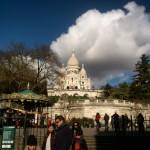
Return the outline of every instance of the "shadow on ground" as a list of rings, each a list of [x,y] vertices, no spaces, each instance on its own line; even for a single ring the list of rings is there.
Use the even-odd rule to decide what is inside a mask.
[[[125,134],[120,133],[116,134],[112,133],[114,132],[110,132],[104,133],[106,132],[101,132],[95,136],[96,144],[96,150],[114,150],[112,149],[119,150],[131,150],[129,149],[136,150],[147,150],[149,149],[150,139],[150,132],[146,132],[142,134],[140,134],[137,132],[129,132]]]

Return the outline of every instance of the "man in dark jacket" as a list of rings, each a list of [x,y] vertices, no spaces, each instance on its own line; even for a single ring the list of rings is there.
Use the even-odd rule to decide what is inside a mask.
[[[65,123],[65,121],[64,117],[60,115],[59,117],[58,115],[55,119],[55,122],[57,127],[56,131],[55,142],[56,150],[69,150],[71,146],[72,142],[72,132],[68,125]]]
[[[118,134],[120,130],[119,116],[117,113],[118,112],[115,112],[112,117],[113,117],[114,123],[115,133],[117,133]]]
[[[105,126],[105,131],[108,131],[109,127],[109,116],[106,112],[104,116]]]
[[[142,114],[140,112],[139,115],[137,117],[137,121],[139,132],[139,133],[143,133],[144,131],[144,118]]]

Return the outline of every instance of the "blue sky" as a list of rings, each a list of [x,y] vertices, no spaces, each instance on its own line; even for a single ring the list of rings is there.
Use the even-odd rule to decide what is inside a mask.
[[[77,17],[78,17],[85,12],[90,9],[95,8],[103,12],[105,12],[112,9],[121,8],[129,1],[125,0],[72,0],[0,0],[0,48],[7,46],[10,42],[15,41],[21,41],[32,46],[33,45],[39,43],[50,43],[54,40],[61,34],[67,31],[68,27],[74,23]],[[147,11],[149,11],[150,4],[150,0],[137,0],[137,4],[141,4],[146,6]]]
[[[71,49],[68,53],[67,49],[68,45],[67,46],[63,43],[59,43],[60,38],[62,42],[65,37],[60,35],[64,34],[69,36],[72,32],[72,27],[78,30],[78,25],[83,19],[84,13],[87,18],[94,13],[94,20],[95,16],[100,14],[105,16],[106,14],[108,20],[111,19],[112,11],[113,10],[120,15],[128,10],[132,12],[132,8],[131,11],[129,5],[126,11],[125,4],[132,1],[126,0],[0,0],[0,49],[7,47],[11,42],[22,42],[29,46],[33,46],[41,43],[45,43],[50,44],[52,49],[61,54],[65,63],[71,52]],[[123,50],[125,57],[124,58],[120,57],[119,53],[112,51],[118,59],[111,55],[110,52],[104,53],[105,49],[97,53],[97,51],[93,51],[91,52],[88,48],[85,59],[79,57],[85,54],[85,48],[79,44],[71,45],[71,41],[66,40],[73,48],[78,49],[77,55],[78,55],[80,62],[87,64],[87,69],[90,75],[96,83],[101,80],[100,85],[109,82],[115,85],[119,82],[126,80],[126,81],[130,81],[130,76],[133,66],[142,52],[148,52],[142,47],[138,48],[143,51],[134,55],[137,57],[128,59],[129,55],[133,55],[133,53],[128,52],[128,48]],[[135,0],[134,2],[139,6],[145,7],[145,12],[140,13],[146,15],[150,12],[150,0]],[[144,19],[143,28],[148,29],[148,24],[145,23],[148,19]],[[145,35],[142,40],[140,39],[138,45],[144,43]],[[118,13],[119,8],[122,10],[121,14]],[[134,13],[134,19],[139,18]],[[129,17],[124,14],[124,18]],[[125,28],[124,28],[123,32],[119,30],[120,33],[124,32]],[[137,33],[138,38],[141,34]],[[62,48],[62,54],[60,49],[58,48]],[[101,57],[97,57],[98,53]],[[91,54],[94,58],[90,58]],[[86,25],[90,24],[88,21]],[[108,13],[111,16],[107,16]],[[101,50],[104,47],[100,47]],[[108,54],[109,57],[105,57]],[[77,21],[78,17],[80,19]],[[145,41],[148,43],[150,41]],[[145,24],[147,28],[145,28]],[[71,30],[67,29],[71,28]],[[92,10],[89,12],[87,11]],[[126,63],[131,62],[128,64]]]

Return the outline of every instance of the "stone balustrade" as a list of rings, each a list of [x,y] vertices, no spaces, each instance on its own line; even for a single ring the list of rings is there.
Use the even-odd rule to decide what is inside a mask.
[[[137,114],[137,113],[141,112],[145,115],[149,117],[150,117],[150,105],[144,105],[130,102],[130,101],[115,99],[96,99],[92,100],[88,99],[79,99],[71,101],[71,103],[68,103],[68,107],[66,104],[67,100],[62,105],[63,101],[60,101],[53,106],[49,111],[55,116],[55,114],[63,114],[64,112],[64,110],[68,110],[69,114],[70,112],[70,117],[85,117],[94,118],[96,113],[99,112],[100,112],[102,116],[106,113],[110,115],[114,114],[114,112],[117,112],[119,114],[125,114],[125,113],[130,116],[131,115],[136,116]]]
[[[149,109],[150,107],[150,105],[149,104],[145,106],[141,104],[136,104],[132,102],[124,100],[114,99],[109,100],[105,99],[100,100],[98,99],[97,99],[93,101],[88,100],[90,99],[87,99],[83,100],[79,100],[75,101],[72,105],[110,105],[114,106],[112,105],[116,106],[119,105],[117,106],[130,107],[135,107]]]

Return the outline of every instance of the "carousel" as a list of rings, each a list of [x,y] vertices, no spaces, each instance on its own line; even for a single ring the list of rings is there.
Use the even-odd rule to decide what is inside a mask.
[[[2,127],[5,126],[14,126],[17,128],[23,128],[23,132],[24,140],[23,145],[25,144],[26,136],[26,129],[29,128],[41,127],[41,124],[43,127],[44,123],[45,122],[42,122],[44,115],[44,119],[47,120],[48,116],[48,112],[42,110],[48,110],[48,107],[52,105],[51,104],[47,97],[44,95],[37,94],[32,91],[28,89],[16,93],[8,94],[2,94],[0,97],[0,101],[1,119],[0,123]]]
[[[44,109],[50,106],[50,102],[46,96],[45,95],[37,94],[32,91],[28,89],[20,92],[9,94],[2,94],[0,97],[0,108],[1,110],[5,110],[10,113],[17,112],[19,112],[23,114],[33,114],[35,115],[35,119],[38,115],[42,115],[43,113],[43,109]],[[46,110],[48,110],[47,108]],[[2,113],[1,114],[2,116]]]
[[[21,111],[36,111],[38,109],[39,112],[42,107],[44,107],[48,103],[48,99],[45,95],[41,95],[37,94],[30,90],[25,90],[17,93],[7,94],[2,94],[0,97],[0,106],[1,108],[5,108],[7,107],[13,109],[17,109]]]

